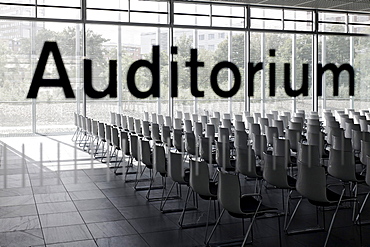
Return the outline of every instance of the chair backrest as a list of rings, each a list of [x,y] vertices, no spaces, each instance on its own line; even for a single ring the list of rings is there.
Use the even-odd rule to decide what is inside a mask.
[[[361,145],[360,160],[362,164],[365,164],[370,165],[368,162],[367,164],[367,156],[370,156],[370,141],[361,140],[360,143],[361,141]]]
[[[284,124],[283,120],[273,120],[273,122],[272,126],[277,128],[278,129],[278,133],[279,137],[284,137],[285,135],[284,128]]]
[[[222,119],[222,125],[224,128],[228,128],[230,135],[232,132],[232,124],[230,119],[226,118],[227,119]]]
[[[220,122],[218,118],[214,118],[214,117],[210,119],[211,121],[211,125],[212,123],[215,129],[215,132],[218,133],[218,129],[220,124]]]
[[[188,154],[193,155],[193,156],[197,154],[196,146],[196,142],[194,133],[192,132],[186,132],[185,135],[185,149]]]
[[[195,122],[194,125],[194,133],[197,138],[200,136],[203,136],[203,127],[201,122]]]
[[[198,122],[198,114],[192,114],[192,121],[195,122],[193,123]]]
[[[155,123],[152,123],[151,126],[151,137],[153,141],[161,141],[160,133],[158,132],[160,132],[159,129],[159,124]]]
[[[177,182],[183,184],[187,183],[189,181],[185,181],[184,177],[183,162],[183,155],[180,153],[178,153],[170,152],[169,160],[168,165],[168,176],[175,182]]]
[[[128,155],[130,155],[130,148],[129,133],[126,131],[120,131],[120,147],[123,153],[123,154]]]
[[[92,134],[96,137],[98,137],[98,121],[96,120],[92,120]]]
[[[182,119],[180,118],[175,118],[174,121],[174,129],[182,129]]]
[[[254,123],[259,123],[259,119],[261,118],[261,113],[257,112],[256,111],[253,115],[254,119]]]
[[[156,113],[152,113],[151,116],[151,122],[153,123],[157,123],[157,114]]]
[[[332,145],[333,143],[333,136],[339,136],[344,138],[344,133],[343,129],[338,126],[334,127],[328,127],[327,132],[327,140],[328,144]]]
[[[106,124],[105,127],[105,138],[107,142],[107,143],[111,144],[112,143],[111,132],[112,126],[108,124]]]
[[[230,133],[228,128],[226,128],[220,127],[218,133],[218,141],[220,142],[224,142],[229,143],[229,137]]]
[[[139,135],[142,135],[141,120],[139,119],[134,119],[134,123],[135,133]]]
[[[130,153],[132,158],[138,161],[139,161],[140,158],[139,153],[140,153],[139,146],[139,139],[137,135],[133,134],[131,134],[130,137]]]
[[[210,179],[208,166],[206,162],[202,161],[198,161],[190,160],[190,176],[189,183],[191,187],[196,193],[205,197],[210,197],[215,196],[215,194],[211,194],[209,184]]]
[[[116,120],[115,113],[114,112],[110,112],[110,121],[111,125],[116,125]]]
[[[237,147],[236,150],[236,163],[235,170],[245,176],[247,176],[251,178],[256,178],[260,177],[257,173],[256,162],[256,158],[254,150],[253,150],[251,145],[247,145],[249,146],[241,147]]]
[[[105,124],[103,122],[99,122],[98,127],[98,131],[99,139],[102,141],[106,141],[105,136]]]
[[[165,116],[165,125],[170,127],[171,129],[172,127],[172,120],[170,116]]]
[[[119,134],[118,129],[114,127],[113,126],[111,130],[112,132],[112,144],[115,149],[120,149]]]
[[[366,159],[366,170],[365,181],[368,186],[370,186],[370,156],[367,156]]]
[[[352,130],[360,130],[360,126],[359,124],[355,124],[347,122],[346,121],[346,126],[345,133],[344,133],[346,138],[352,138]]]
[[[302,164],[309,166],[320,166],[320,155],[318,146],[313,145],[309,145],[301,143],[299,143],[299,147],[297,157],[297,162],[299,162]]]
[[[183,117],[182,111],[176,111],[176,118],[182,119]]]
[[[215,126],[212,124],[207,124],[206,127],[205,137],[211,138],[212,139],[212,143],[215,139]]]
[[[199,149],[200,156],[206,163],[211,164],[215,163],[214,162],[214,160],[212,152],[212,139],[206,137],[202,137],[200,138]]]
[[[289,122],[289,120],[287,116],[283,115],[279,116],[279,118],[282,122],[283,120],[283,123],[284,129],[288,128]]]
[[[164,125],[164,119],[163,115],[159,114],[158,116],[157,114],[157,122],[159,125],[160,126]]]
[[[185,123],[185,132],[192,132],[193,131],[192,128],[192,124],[191,120],[187,120],[187,118],[184,123]]]
[[[213,117],[217,118],[220,122],[221,117],[220,112],[216,111],[214,112],[213,113]]]
[[[134,119],[133,117],[128,117],[128,128],[130,132],[135,132]]]
[[[266,136],[264,135],[257,134],[253,134],[252,137],[252,146],[254,150],[256,155],[262,159],[263,159],[263,152],[266,152],[267,150],[267,143]]]
[[[358,130],[352,130],[352,147],[354,151],[359,152],[361,151],[361,140],[368,141],[370,141],[370,132],[365,132]]]
[[[278,130],[277,127],[273,127],[267,126],[266,125],[265,130],[267,142],[267,144],[273,146],[273,140],[274,138],[278,138],[279,136]]]
[[[243,121],[236,121],[235,124],[235,130],[238,131],[245,131],[246,127],[245,129],[245,125]]]
[[[127,116],[126,116],[122,114],[121,115],[121,127],[124,129],[128,129]]]
[[[144,115],[143,120],[145,121],[149,121],[149,113],[146,111],[144,111]]]
[[[240,203],[241,193],[239,178],[237,175],[234,175],[220,170],[219,174],[218,195],[218,199],[222,207],[229,212],[236,214],[244,214],[240,207]]]
[[[182,134],[182,130],[180,129],[174,129],[173,132],[173,144],[177,151],[182,152],[184,151],[184,147],[185,147],[183,140]]]
[[[201,119],[202,127],[205,131],[206,128],[207,123],[208,125],[208,116],[206,115],[201,115]]]
[[[153,167],[155,172],[159,172],[162,176],[165,176],[167,173],[167,168],[166,170],[167,164],[166,156],[165,152],[165,148],[164,146],[154,145],[153,150]]]
[[[161,137],[161,141],[167,145],[167,146],[171,146],[172,145],[171,142],[171,134],[170,127],[168,126],[163,126],[162,129]]]
[[[234,119],[233,120],[234,122],[243,121],[243,115],[239,114],[234,114]]]
[[[141,151],[140,153],[141,157],[141,161],[146,167],[150,169],[153,167],[151,151],[150,144],[148,140],[142,139],[141,138],[140,148],[141,146]]]
[[[264,134],[265,134],[265,126],[269,126],[269,122],[267,118],[260,118],[259,120],[261,133]]]
[[[273,110],[272,109],[271,114],[273,114],[274,118],[274,120],[278,120],[279,118],[279,111]]]
[[[86,129],[89,134],[92,134],[92,119],[88,117],[84,118],[86,119]]]
[[[320,156],[321,157],[322,157],[325,151],[325,138],[323,133],[321,132],[317,132],[319,133],[307,133],[307,144],[310,145],[317,146],[319,150]]]
[[[184,120],[191,120],[190,115],[190,113],[186,112],[184,114]]]
[[[272,114],[266,114],[266,118],[267,116],[269,126],[272,126],[274,118],[274,115]]]
[[[232,166],[230,160],[230,147],[229,143],[221,142],[216,142],[216,161],[219,167],[221,167],[225,170],[232,170],[235,168],[233,167]]]
[[[336,150],[338,149],[331,148],[329,155],[328,168],[328,172],[330,175],[339,179],[346,182],[351,181],[357,181],[356,176],[356,171],[354,154],[350,151]]]
[[[307,119],[307,125],[315,125],[320,126],[321,124],[319,118],[311,118],[311,115],[310,118]]]
[[[287,162],[288,162],[285,157],[272,155],[272,154],[265,153],[263,154],[264,158],[264,162],[263,175],[264,180],[268,182],[268,183],[281,189],[291,189],[292,187],[288,184],[287,173]]]
[[[250,130],[248,129],[250,129],[250,125],[253,124],[254,124],[254,118],[250,116],[247,116],[246,119],[246,129]]]
[[[333,138],[332,147],[332,149],[340,150],[350,152],[352,152],[352,142],[350,138],[346,138],[342,136],[335,136],[335,135],[331,138]]]
[[[363,131],[368,132],[369,130],[369,126],[368,128],[369,124],[369,119],[368,121],[365,117],[365,119],[360,119],[360,124],[359,122],[360,126],[362,132]]]
[[[313,201],[326,203],[331,202],[327,198],[326,190],[327,192],[326,183],[326,179],[325,168],[321,166],[302,164],[301,162],[297,162],[298,170],[296,189],[301,195]]]
[[[234,145],[236,148],[241,147],[246,147],[248,144],[248,135],[245,130],[240,131],[236,130],[238,131],[235,131],[235,134]]]
[[[114,121],[116,121],[116,125],[117,127],[121,127],[122,123],[121,125],[121,115],[117,113],[115,115],[116,120]]]
[[[307,127],[306,132],[309,133],[317,133],[321,132],[321,127],[322,126],[318,125],[307,124]]]
[[[301,131],[292,129],[287,129],[285,135],[285,139],[288,139],[290,142],[290,147],[293,152],[297,152],[298,148],[298,143],[302,140]]]
[[[261,128],[259,124],[253,123],[254,124],[250,124],[249,133],[252,134],[260,135],[261,133]]]
[[[150,138],[151,136],[150,130],[150,126],[149,122],[144,120],[143,122],[142,120],[142,134],[145,136],[143,137]]]
[[[290,121],[289,124],[289,129],[294,130],[296,130],[300,132],[301,133],[303,129],[303,124],[300,122],[296,122]]]
[[[273,149],[272,154],[276,156],[281,156],[286,157],[290,162],[290,141],[286,139],[281,139],[274,137],[273,140]]]

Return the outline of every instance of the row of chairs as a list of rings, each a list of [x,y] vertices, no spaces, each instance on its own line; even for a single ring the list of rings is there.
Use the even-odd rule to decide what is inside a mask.
[[[264,177],[266,182],[268,179],[272,184],[274,183],[269,180],[268,176],[268,167],[275,167],[272,171],[276,170],[276,160],[280,159],[275,157],[281,157],[278,155],[270,155],[269,157],[269,154],[266,149],[263,154],[264,158],[263,167],[263,172],[262,177]],[[246,162],[248,164],[253,164],[248,166],[247,165],[241,166],[247,170],[254,167],[252,165],[254,164],[255,167],[257,167],[255,162],[252,159],[256,157],[253,153],[255,151],[251,148],[253,147],[247,143],[246,145],[247,149],[246,154],[242,152],[240,147],[236,149],[236,157],[247,157]],[[237,176],[236,176],[232,174],[236,172],[239,173],[244,174],[240,171],[243,170],[239,168],[235,171],[231,171],[233,172],[231,174],[230,171],[226,171],[223,166],[219,166],[220,171],[219,174],[223,174],[219,176],[218,186],[222,185],[222,179],[225,177],[230,177],[234,176],[233,179],[235,180]],[[177,149],[176,153],[172,150],[173,151],[169,150],[165,156],[172,157],[172,156],[178,154],[176,155],[180,157],[180,160],[184,160],[181,158],[185,156],[185,154],[184,153],[180,153]],[[199,161],[197,164],[199,167],[199,163],[207,163],[204,158],[198,157],[195,153],[195,158],[190,159],[190,162]],[[293,188],[291,180],[292,180],[292,176],[290,177],[286,175],[285,174],[286,183],[289,187],[287,188]],[[157,146],[161,146],[160,142],[155,144],[157,145],[153,146],[153,150],[158,148],[157,147]],[[225,208],[229,208],[227,205],[223,205],[223,204],[220,197],[221,206],[222,204]],[[182,182],[186,184],[186,179],[184,179],[184,176],[180,176],[183,177]],[[300,171],[299,165],[298,168],[298,179],[299,177]],[[238,134],[235,131],[235,139],[237,139]],[[275,137],[275,141],[282,140],[280,139]],[[286,170],[285,168],[280,171],[284,171],[286,174]],[[272,176],[276,181],[277,176]],[[273,159],[272,166],[270,161],[269,160]],[[185,132],[185,136],[189,133],[191,132]],[[242,160],[242,158],[239,158],[241,159],[236,158],[236,160]],[[281,167],[285,167],[287,162],[284,162],[285,165]],[[261,173],[258,173],[259,177],[261,177]],[[176,159],[174,158],[169,158],[169,160]],[[276,145],[275,143],[275,146],[282,146],[280,145]],[[167,162],[167,164],[168,164],[173,162]],[[185,172],[183,172],[183,174],[188,174]],[[224,144],[223,146],[229,147]],[[135,134],[134,134],[130,136],[135,136]],[[253,143],[255,143],[254,139],[253,141],[252,139]],[[169,144],[165,144],[169,146],[171,145]],[[169,169],[170,172],[173,169]],[[279,176],[283,178],[285,177],[283,176]],[[203,180],[207,181],[207,178]],[[190,166],[190,171],[191,169],[191,164]],[[288,157],[286,156],[281,156],[284,157]],[[180,151],[184,151],[186,150],[182,150]],[[144,159],[144,155],[142,158]],[[221,153],[222,155],[222,152],[218,152]],[[222,194],[221,191],[220,194]],[[212,194],[215,195],[215,193]],[[202,143],[201,141],[200,144]],[[248,154],[249,151],[249,156]],[[209,187],[211,186],[210,184]],[[285,222],[287,221],[286,219]]]

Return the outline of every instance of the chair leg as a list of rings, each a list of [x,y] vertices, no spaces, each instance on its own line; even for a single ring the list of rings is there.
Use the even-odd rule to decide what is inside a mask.
[[[370,192],[370,191],[369,191],[366,196],[357,215],[355,221],[356,222],[358,222],[360,217],[360,215],[362,212],[368,199]]]
[[[206,243],[207,239],[207,235],[209,223],[210,208],[211,206],[211,198],[209,198],[208,208],[207,215],[206,229],[205,230],[204,243]]]
[[[244,240],[241,246],[244,247],[246,245],[249,234],[252,229],[253,225],[259,209],[262,202],[260,201],[258,206],[257,207],[256,211],[252,218],[246,234],[244,238]]]
[[[225,211],[225,209],[223,209],[220,214],[210,234],[208,238],[205,243],[207,247],[208,245],[209,247],[209,243],[216,229],[220,222],[223,215]]]
[[[182,213],[180,216],[178,223],[180,226],[181,227],[183,226],[183,222],[187,206],[188,201],[190,196],[190,191],[191,193],[190,189],[192,188],[188,187],[186,198],[186,199]]]
[[[334,213],[332,217],[331,223],[330,223],[328,231],[324,245],[324,247],[326,247],[328,242],[329,238],[333,225],[334,221],[340,205],[342,198],[344,194],[345,189],[343,189],[339,200],[336,208]]]

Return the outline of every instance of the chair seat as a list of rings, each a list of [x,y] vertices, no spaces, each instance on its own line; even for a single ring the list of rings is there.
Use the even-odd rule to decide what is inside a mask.
[[[232,216],[239,218],[248,218],[253,217],[254,214],[259,204],[259,201],[254,198],[253,196],[247,195],[242,195],[241,199],[240,200],[240,207],[244,214],[238,214],[230,212],[228,213]],[[272,208],[261,204],[258,211],[257,216],[260,216],[266,213],[272,212],[276,212],[277,210],[276,208]]]
[[[218,186],[217,182],[210,181],[209,184],[209,190],[212,195],[210,196],[201,195],[199,194],[200,197],[205,200],[217,200],[217,194]]]
[[[297,187],[296,186],[296,179],[293,177],[288,175],[287,178],[288,185],[292,187],[293,188]]]
[[[309,198],[309,202],[316,206],[321,206],[325,207],[329,206],[333,206],[337,204],[339,200],[341,195],[340,194],[329,189],[327,189],[326,194],[327,194],[327,198],[329,202],[322,202],[311,200]],[[350,199],[350,197],[343,195],[342,200],[342,201]]]

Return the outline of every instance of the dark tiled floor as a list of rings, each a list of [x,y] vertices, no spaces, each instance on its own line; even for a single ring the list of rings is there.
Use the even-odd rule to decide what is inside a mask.
[[[83,169],[76,171],[62,171],[59,180],[56,172],[49,169],[45,166],[42,173],[43,182],[40,178],[40,170],[34,162],[27,162],[24,187],[22,173],[20,155],[10,151],[7,155],[7,180],[4,175],[0,175],[0,242],[0,246],[44,246],[51,247],[131,246],[135,247],[192,246],[203,246],[205,227],[185,229],[180,229],[178,223],[181,212],[162,214],[159,210],[159,201],[148,202],[145,198],[145,191],[134,191],[132,183],[125,183],[122,176],[115,176],[112,171],[108,171],[104,168],[88,169]],[[360,227],[353,225],[351,221],[351,209],[340,209],[329,242],[328,246],[360,246]],[[277,217],[258,219],[253,228],[253,246],[279,246],[278,229],[278,221]],[[216,230],[212,242],[238,239],[243,237],[242,222],[225,214],[221,224]],[[326,232],[318,232],[295,235],[287,235],[282,232],[282,246],[322,246]],[[304,200],[291,227],[299,227],[312,226],[316,224],[315,208]],[[199,210],[186,212],[185,223],[202,222],[206,221],[206,211],[209,204],[205,201],[199,198]],[[263,199],[266,204],[282,209],[281,191],[272,189],[263,189]],[[362,226],[362,246],[370,246],[370,226]],[[184,201],[178,200],[172,200],[167,203],[166,208],[173,208],[182,207]],[[251,192],[254,182],[241,179],[243,186],[243,191]],[[325,219],[327,226],[333,211],[327,211]],[[280,224],[282,229],[284,218],[280,216]],[[161,192],[155,191],[151,196],[158,196]],[[320,221],[322,221],[322,211],[319,211]],[[363,187],[360,191],[367,191],[369,188]],[[186,194],[186,188],[183,188],[183,198]],[[248,226],[249,220],[246,220],[244,225]],[[370,214],[365,214],[364,217],[370,218]],[[0,166],[1,174],[5,172]]]

